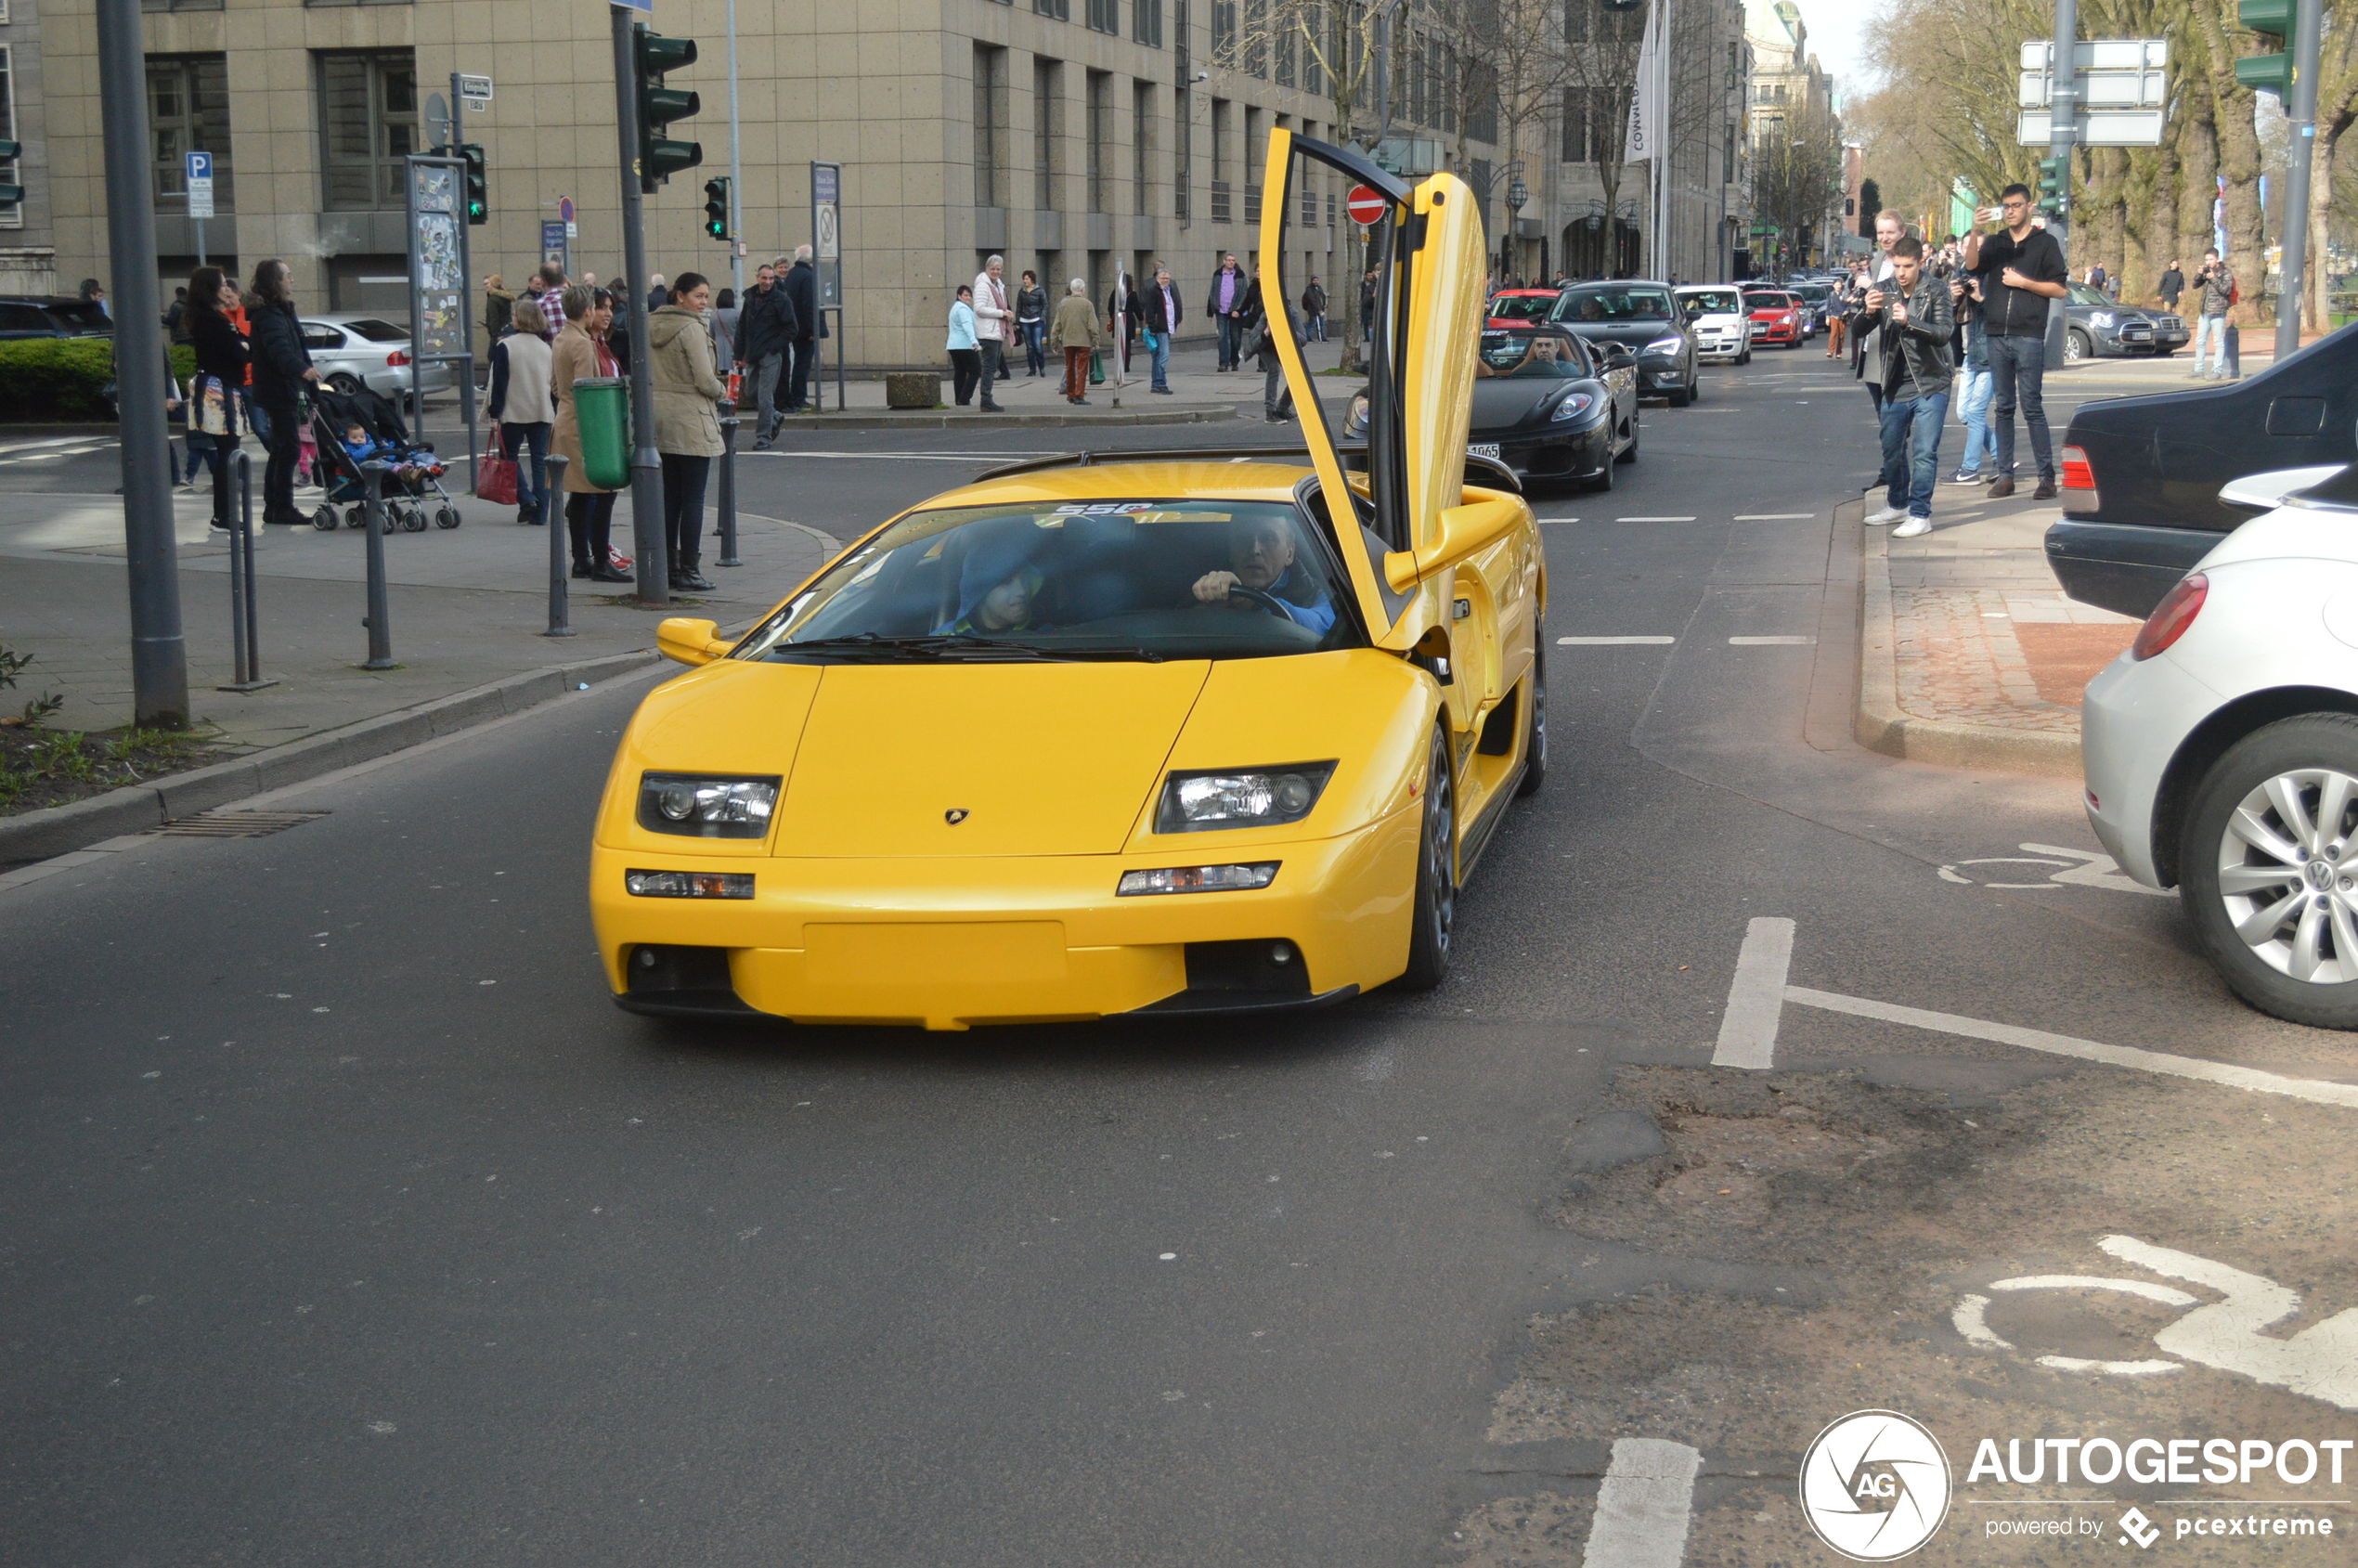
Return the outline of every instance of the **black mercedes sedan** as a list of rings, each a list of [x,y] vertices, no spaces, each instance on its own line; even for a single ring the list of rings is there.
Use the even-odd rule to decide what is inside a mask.
[[[2259,473],[2358,461],[2358,324],[2353,324],[2243,380],[2219,386],[2087,403],[2073,416],[2058,455],[2063,516],[2044,536],[2048,562],[2069,597],[2125,615],[2146,616],[2185,572],[2251,513],[2222,503],[2218,492],[2232,480]]]
[[[1700,395],[1694,339],[1667,283],[1623,280],[1574,285],[1561,295],[1550,318],[1598,348],[1617,343],[1636,358],[1639,396],[1666,398],[1673,407],[1684,407]]]
[[[1534,323],[1483,331],[1472,394],[1468,442],[1469,455],[1499,460],[1522,482],[1571,481],[1602,491],[1613,488],[1616,463],[1635,461],[1639,452],[1638,369],[1632,356],[1613,345],[1599,351],[1555,324]],[[1354,438],[1365,437],[1367,394],[1363,389],[1354,399],[1346,434]]]

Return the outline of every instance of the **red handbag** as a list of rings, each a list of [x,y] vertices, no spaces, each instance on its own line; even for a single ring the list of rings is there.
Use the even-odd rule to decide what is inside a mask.
[[[515,505],[518,501],[518,482],[517,464],[506,454],[501,433],[494,426],[489,449],[478,465],[474,494],[479,498],[500,505]]]

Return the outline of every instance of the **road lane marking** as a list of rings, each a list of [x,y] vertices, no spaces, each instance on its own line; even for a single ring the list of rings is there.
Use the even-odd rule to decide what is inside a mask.
[[[1751,920],[1742,947],[1711,1065],[1762,1069],[1771,1069],[1796,924],[1788,917],[1756,917]]]
[[[1817,639],[1809,635],[1760,635],[1756,636],[1732,636],[1728,641],[1731,646],[1801,646],[1815,645]]]
[[[1679,523],[1696,521],[1696,517],[1692,515],[1638,515],[1617,517],[1615,521],[1621,523]]]
[[[1668,645],[1676,642],[1676,638],[1671,636],[1569,636],[1557,639],[1558,646]]]
[[[1754,521],[1812,520],[1820,514],[1814,513],[1756,514],[1737,514],[1731,519],[1738,522]]]
[[[1580,518],[1576,516],[1553,517],[1535,518],[1539,524],[1567,524],[1579,522]]]
[[[2245,1067],[2087,1041],[2037,1030],[1793,986],[1784,987],[1782,1000],[1807,1006],[2022,1047],[2059,1056],[2300,1099],[2313,1103],[2358,1108],[2358,1085],[2291,1078]]]
[[[1684,1445],[1657,1439],[1618,1438],[1613,1445],[1611,1462],[1601,1484],[1582,1568],[1679,1568],[1690,1527],[1694,1481],[1702,1464],[1700,1451]]]
[[[749,450],[737,453],[738,457],[781,457],[882,461],[922,460],[970,462],[998,462],[1009,460],[1007,453],[920,453],[808,451],[773,447],[758,452]]]

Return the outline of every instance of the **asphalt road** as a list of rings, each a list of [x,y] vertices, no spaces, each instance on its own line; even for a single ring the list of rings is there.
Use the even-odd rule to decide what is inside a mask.
[[[2197,1412],[2269,1433],[2339,1430],[2335,1406],[2201,1365],[2144,1383],[2038,1367],[2032,1349],[2094,1356],[2155,1330],[2150,1300],[2079,1294],[1989,1314],[2018,1354],[1976,1346],[1952,1323],[1960,1295],[2006,1275],[2121,1272],[2093,1242],[2121,1232],[2299,1284],[2324,1315],[2358,1302],[2340,1166],[2352,1113],[1791,1004],[1768,1074],[1709,1065],[1750,920],[1791,919],[1794,986],[2319,1080],[2358,1079],[2350,1041],[2263,1019],[2233,1002],[2196,957],[2173,901],[2049,875],[2094,849],[2070,784],[1937,771],[1850,745],[1856,499],[1874,463],[1864,394],[1807,349],[1709,373],[1698,408],[1646,409],[1641,460],[1611,496],[1545,496],[1553,637],[1671,637],[1670,643],[1551,646],[1554,771],[1509,818],[1461,903],[1449,983],[1280,1025],[1021,1029],[962,1033],[667,1027],[615,1011],[594,964],[582,889],[587,826],[615,736],[646,682],[606,688],[272,799],[325,816],[260,839],[167,839],[0,896],[0,1311],[7,1354],[0,1563],[1341,1564],[1580,1563],[1612,1440],[1663,1437],[1703,1454],[1687,1562],[1832,1562],[1802,1534],[1791,1477],[1819,1426],[1866,1406],[1906,1409],[1966,1441],[2124,1419],[2171,1436]],[[803,431],[745,471],[745,503],[838,535],[1056,435],[867,434],[836,456]],[[1989,1552],[1963,1510],[1925,1561],[2050,1561]],[[1202,446],[1202,429],[1144,430],[1125,445]]]

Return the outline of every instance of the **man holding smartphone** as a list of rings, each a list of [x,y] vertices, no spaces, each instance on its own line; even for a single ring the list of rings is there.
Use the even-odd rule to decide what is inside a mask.
[[[1984,303],[1983,328],[1994,390],[1989,416],[1996,446],[1996,480],[1988,493],[1992,499],[2014,495],[2015,409],[2019,401],[2041,476],[2032,499],[2052,499],[2058,494],[2049,426],[2044,413],[2042,391],[2049,302],[2065,297],[2067,270],[2059,242],[2032,221],[2033,197],[2028,187],[2018,183],[2004,188],[1999,207],[1976,210],[1976,223],[2002,222],[2003,227],[1996,234],[1972,233],[1964,244],[1964,266],[1981,278]]]

